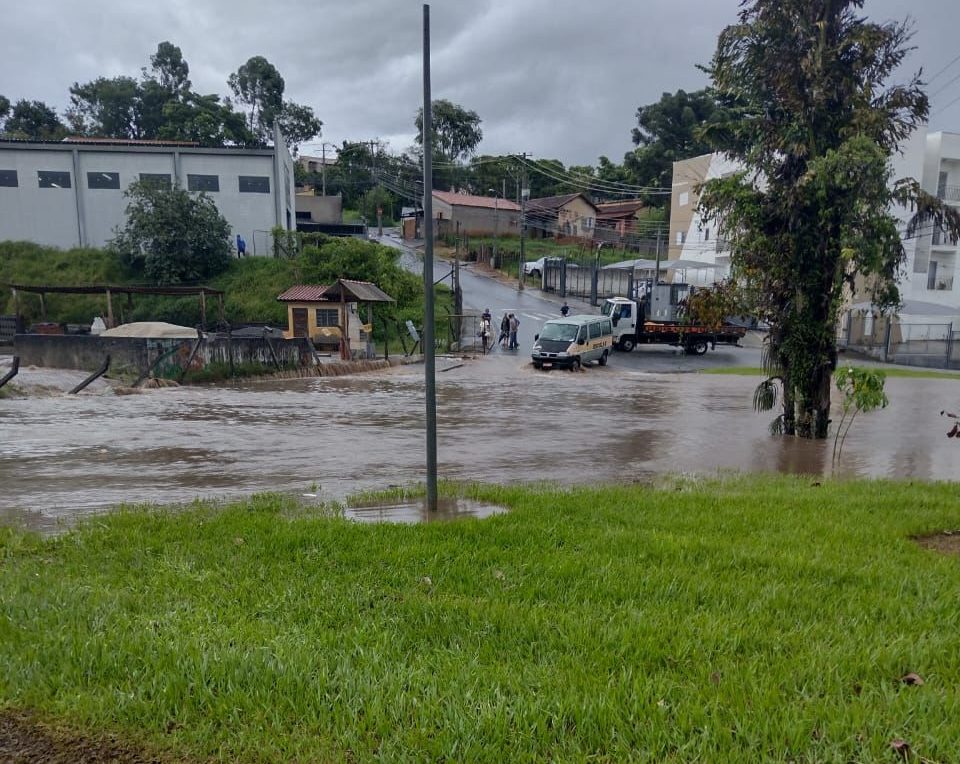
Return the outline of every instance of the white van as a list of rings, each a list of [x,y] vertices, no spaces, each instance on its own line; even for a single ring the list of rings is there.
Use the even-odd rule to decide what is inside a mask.
[[[535,368],[566,367],[576,369],[585,361],[595,361],[602,366],[606,365],[612,348],[613,336],[611,319],[605,316],[587,315],[576,315],[547,321],[540,333],[536,336],[532,351],[533,364]]]

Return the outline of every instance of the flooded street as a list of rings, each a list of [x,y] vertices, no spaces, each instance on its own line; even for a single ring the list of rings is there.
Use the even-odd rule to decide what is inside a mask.
[[[241,497],[257,491],[317,492],[322,499],[340,499],[355,491],[416,483],[423,479],[423,366],[409,366],[382,373],[343,378],[239,383],[234,388],[184,387],[124,396],[105,394],[0,400],[0,522],[48,529],[69,518],[120,503],[182,503],[198,498]],[[712,473],[723,470],[829,473],[832,442],[806,442],[769,436],[770,414],[755,415],[751,409],[752,377],[693,374],[648,374],[610,366],[580,372],[534,373],[523,356],[493,356],[438,374],[441,478],[511,483],[540,482],[567,484],[613,480],[644,480],[661,473]],[[938,412],[960,400],[960,384],[955,381],[889,378],[890,408],[860,418],[850,433],[837,475],[954,479],[960,462],[960,446],[944,437],[948,425]]]

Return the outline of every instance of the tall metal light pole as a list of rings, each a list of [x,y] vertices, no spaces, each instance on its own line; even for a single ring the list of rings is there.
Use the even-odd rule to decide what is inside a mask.
[[[423,111],[422,128],[425,248],[423,272],[425,307],[423,345],[425,368],[426,436],[426,468],[427,510],[437,511],[437,437],[434,314],[434,252],[432,204],[432,111],[430,65],[430,4],[423,4]]]

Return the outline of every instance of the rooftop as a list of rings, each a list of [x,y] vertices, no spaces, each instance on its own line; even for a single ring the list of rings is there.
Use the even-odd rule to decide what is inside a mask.
[[[575,199],[580,198],[595,207],[597,207],[583,193],[572,193],[569,194],[531,199],[527,202],[527,210],[552,211],[558,210]]]
[[[515,211],[520,211],[520,206],[509,200],[496,197],[479,196],[445,191],[433,191],[433,197],[447,204],[454,206],[463,206]]]

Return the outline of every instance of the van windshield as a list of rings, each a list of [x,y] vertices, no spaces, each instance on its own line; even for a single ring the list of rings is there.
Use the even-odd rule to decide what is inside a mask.
[[[547,323],[544,327],[540,335],[541,339],[572,342],[576,338],[577,334],[578,326],[574,324],[560,323]]]

